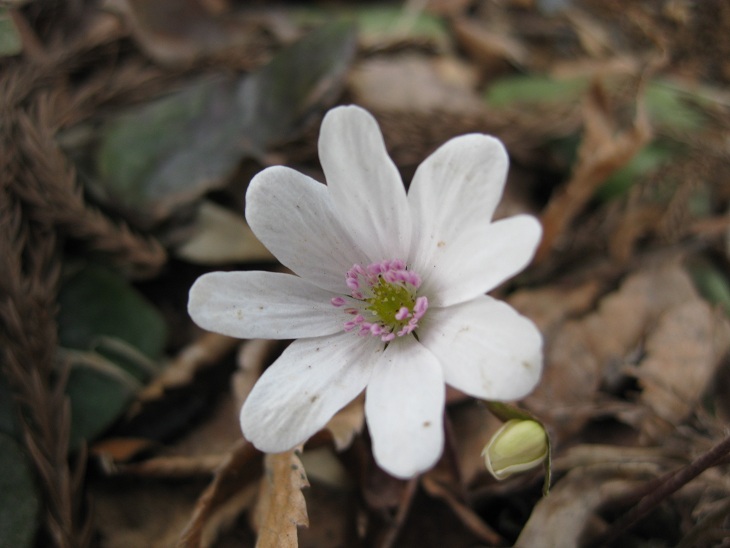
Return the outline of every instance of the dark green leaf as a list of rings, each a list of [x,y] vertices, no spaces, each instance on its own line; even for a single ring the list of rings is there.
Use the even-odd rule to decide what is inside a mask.
[[[130,344],[120,339],[112,337],[101,336],[97,340],[93,349],[95,353],[107,359],[141,382],[145,382],[158,373],[160,369],[157,362],[153,361]]]
[[[102,356],[92,352],[65,351],[65,357],[70,361],[71,369],[66,390],[71,402],[71,447],[77,447],[82,440],[92,440],[110,426],[126,409],[142,386],[135,378]]]
[[[93,348],[101,336],[114,337],[125,341],[151,359],[157,359],[161,356],[166,336],[166,327],[161,314],[121,276],[100,266],[89,266],[74,275],[62,286],[59,296],[60,308],[58,318],[61,346],[84,350]]]
[[[90,181],[92,191],[106,204],[119,210],[140,227],[151,228],[168,217],[179,208],[196,201],[202,194],[225,183],[243,157],[260,155],[271,145],[294,137],[309,114],[339,93],[348,67],[354,55],[356,44],[354,27],[347,23],[330,23],[282,51],[267,66],[243,78],[225,76],[197,81],[185,89],[115,118],[104,129],[97,157],[98,180]]]

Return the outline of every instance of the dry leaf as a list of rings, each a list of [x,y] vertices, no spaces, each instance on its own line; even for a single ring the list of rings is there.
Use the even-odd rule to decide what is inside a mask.
[[[288,452],[276,454],[267,454],[265,458],[265,474],[261,482],[259,498],[254,517],[255,528],[258,533],[256,548],[294,548],[298,547],[297,526],[309,526],[305,499],[301,489],[310,486],[296,449]]]
[[[342,451],[350,446],[355,435],[359,434],[363,430],[365,416],[364,409],[364,394],[361,395],[335,414],[325,427],[331,434],[337,451]]]
[[[243,215],[238,215],[229,210],[210,201],[206,200],[200,205],[193,229],[193,234],[181,245],[176,250],[177,256],[190,262],[206,265],[217,265],[241,262],[260,262],[273,261],[274,257],[256,237],[244,220]]]
[[[521,43],[505,31],[496,31],[486,28],[471,18],[460,17],[453,20],[453,28],[455,37],[468,53],[487,68],[504,66],[504,61],[520,66],[525,64],[528,56],[526,49]]]
[[[251,390],[260,376],[265,366],[270,363],[280,343],[279,341],[263,339],[253,339],[247,341],[240,346],[237,358],[238,369],[234,374],[232,378],[232,388],[235,399],[240,409]]]
[[[378,112],[403,112],[427,114],[436,111],[462,115],[473,115],[484,112],[484,105],[472,88],[473,78],[471,70],[453,59],[437,62],[425,55],[411,54],[402,54],[394,56],[374,58],[360,62],[351,73],[349,82],[355,102],[371,110]]]
[[[301,461],[307,472],[307,477],[312,483],[317,482],[321,484],[340,489],[350,488],[352,485],[352,478],[342,462],[335,453],[331,446],[324,446],[314,449],[308,449],[301,454]]]
[[[534,321],[546,339],[550,338],[550,333],[568,318],[578,316],[586,312],[592,307],[601,288],[601,284],[596,279],[590,279],[579,284],[570,286],[552,285],[535,289],[527,289],[519,290],[510,296],[508,301],[514,308]]]
[[[625,279],[618,291],[608,295],[601,300],[596,311],[581,318],[570,320],[557,327],[554,335],[548,341],[546,351],[546,365],[542,381],[535,391],[525,400],[525,404],[554,428],[554,434],[559,439],[577,432],[590,418],[601,411],[594,405],[601,383],[612,383],[626,374],[626,365],[641,360],[645,342],[650,340],[657,328],[659,318],[686,303],[702,303],[689,277],[675,259],[651,266]],[[712,365],[697,365],[705,372],[718,364],[716,358]],[[683,333],[679,343],[683,345],[689,333]],[[683,382],[678,375],[678,382]]]
[[[693,300],[674,306],[661,317],[654,332],[648,337],[645,347],[647,356],[638,367],[632,368],[642,387],[641,401],[653,411],[652,415],[645,416],[641,424],[642,431],[650,440],[660,441],[678,424],[685,420],[697,406],[710,381],[714,377],[721,358],[730,348],[730,325],[726,319],[714,313],[707,303],[696,296]]]

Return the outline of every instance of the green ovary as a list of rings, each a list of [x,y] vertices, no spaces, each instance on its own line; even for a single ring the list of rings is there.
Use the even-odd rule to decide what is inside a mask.
[[[394,330],[402,327],[409,322],[407,317],[402,320],[396,320],[396,315],[404,306],[412,313],[415,303],[415,296],[409,289],[399,284],[385,282],[382,278],[371,289],[373,296],[367,300],[369,305],[366,309],[374,314],[383,325],[391,326]]]

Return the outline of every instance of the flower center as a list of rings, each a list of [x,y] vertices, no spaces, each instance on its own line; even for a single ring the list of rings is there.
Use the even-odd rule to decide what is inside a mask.
[[[398,258],[370,264],[366,267],[356,263],[346,274],[346,283],[351,292],[351,296],[355,301],[355,306],[348,306],[343,310],[354,317],[344,323],[344,331],[356,331],[363,336],[368,335],[377,336],[386,342],[413,332],[428,308],[428,301],[426,297],[416,295],[421,283],[420,275],[408,270],[404,262]],[[336,297],[331,300],[333,306],[342,307],[349,303],[344,297]]]

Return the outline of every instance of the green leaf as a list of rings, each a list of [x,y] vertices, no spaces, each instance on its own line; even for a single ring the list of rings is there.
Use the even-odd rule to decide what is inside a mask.
[[[340,92],[348,68],[355,54],[356,38],[353,24],[332,22],[280,52],[267,66],[243,78],[226,75],[197,81],[180,91],[118,116],[107,123],[102,133],[96,161],[98,178],[90,177],[90,189],[101,201],[123,213],[127,218],[142,228],[152,228],[208,191],[224,184],[244,157],[259,157],[268,147],[295,136],[308,116],[319,106]]]
[[[694,106],[686,100],[690,96],[684,90],[662,81],[654,81],[649,84],[646,93],[646,104],[651,120],[658,126],[677,131],[690,131],[699,129],[704,123],[705,119],[700,109]]]
[[[0,57],[16,55],[22,52],[22,42],[15,24],[10,16],[8,9],[4,7],[0,7]]]
[[[403,6],[384,3],[356,6],[343,5],[334,8],[334,13],[342,18],[354,21],[360,33],[361,40],[367,44],[381,44],[389,39],[430,40],[441,46],[446,45],[451,41],[447,25],[443,18],[423,10],[410,10]],[[294,10],[292,16],[295,22],[302,25],[321,24],[332,19],[333,7],[322,8],[315,6],[311,6]]]
[[[93,352],[81,352],[67,350],[62,351],[63,357],[69,360],[71,368],[66,390],[71,402],[71,427],[70,446],[75,449],[83,440],[92,440],[114,423],[127,408],[142,386],[137,379],[102,356]]]
[[[697,259],[688,264],[688,269],[691,275],[695,285],[702,296],[708,301],[714,305],[720,306],[729,317],[730,315],[730,279],[727,273],[708,261],[703,259]]]
[[[93,348],[101,336],[114,337],[126,342],[149,358],[155,360],[161,356],[166,338],[166,326],[160,313],[121,276],[100,266],[91,265],[78,272],[65,282],[60,291],[59,298],[60,309],[58,314],[59,336],[61,345],[65,347],[86,350]]]
[[[236,93],[236,109],[240,114],[242,139],[255,143],[256,148],[260,150],[293,137],[293,130],[300,125],[324,102],[332,101],[340,93],[343,81],[356,50],[356,32],[352,23],[342,21],[327,24],[281,52],[266,66],[241,81]]]
[[[671,147],[659,141],[654,141],[642,149],[633,157],[629,163],[612,174],[596,192],[596,196],[599,200],[606,201],[619,197],[631,188],[635,182],[649,175],[677,156],[676,147]]]
[[[575,103],[587,88],[589,81],[587,77],[581,77],[562,79],[556,79],[548,76],[534,75],[523,75],[504,78],[497,81],[486,90],[485,99],[491,107],[503,107],[518,104]]]
[[[19,444],[6,434],[0,433],[0,493],[0,548],[22,548],[34,546],[34,541],[38,527],[40,503],[40,498],[35,485],[33,476],[25,454]]]

